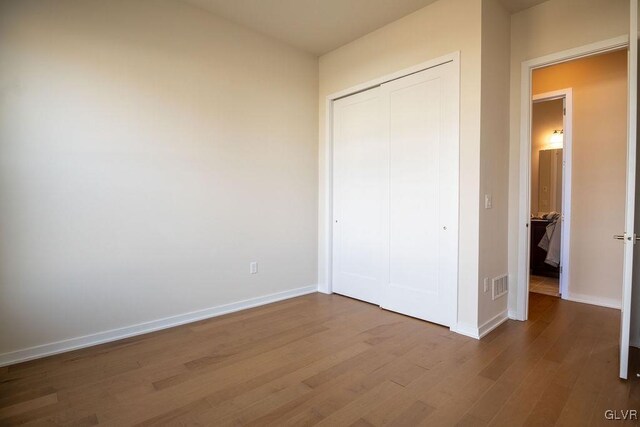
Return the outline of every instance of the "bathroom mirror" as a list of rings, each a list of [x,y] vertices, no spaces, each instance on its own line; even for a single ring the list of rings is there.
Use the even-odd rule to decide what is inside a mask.
[[[548,149],[539,151],[538,204],[539,213],[562,212],[562,163],[563,149]]]

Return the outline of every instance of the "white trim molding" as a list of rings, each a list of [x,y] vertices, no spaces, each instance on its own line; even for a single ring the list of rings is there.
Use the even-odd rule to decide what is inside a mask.
[[[621,303],[619,300],[608,298],[603,298],[590,295],[569,292],[566,296],[564,294],[562,298],[573,302],[582,303],[621,310]]]
[[[106,343],[194,322],[268,304],[292,298],[317,292],[317,285],[307,286],[231,303],[164,318],[115,329],[41,345],[6,353],[0,354],[0,367],[79,349]]]
[[[492,318],[477,328],[468,324],[458,323],[456,326],[451,328],[451,331],[479,340],[488,334],[510,318],[507,309]]]
[[[561,235],[561,258],[562,262],[559,280],[559,288],[562,299],[566,299],[566,295],[570,294],[570,250],[572,183],[572,152],[573,142],[572,138],[573,120],[573,88],[565,88],[559,90],[533,95],[531,99],[533,103],[562,99],[564,107],[563,126],[564,137],[563,144],[563,169],[561,186],[562,190]],[[527,282],[527,289],[529,289],[529,268],[525,271],[521,271],[519,281]],[[532,198],[531,189],[531,182],[528,186],[528,194],[525,200],[529,205],[529,212]],[[527,247],[530,247],[530,226],[526,233],[520,237],[527,239]],[[531,155],[533,141],[529,137],[529,152]],[[531,176],[531,156],[529,162],[529,176]]]
[[[498,314],[489,320],[479,327],[479,334],[480,338],[485,336],[503,323],[509,320],[508,311],[504,309],[504,311]]]
[[[473,326],[469,324],[462,323],[458,323],[450,328],[451,331],[468,337],[476,339],[480,339],[479,330],[478,328]]]

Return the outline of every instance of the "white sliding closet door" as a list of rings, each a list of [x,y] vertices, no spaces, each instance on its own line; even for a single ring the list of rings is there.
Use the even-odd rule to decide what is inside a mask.
[[[380,293],[387,280],[388,255],[386,250],[388,231],[388,161],[387,138],[382,134],[381,108],[379,95],[380,89],[375,88],[335,101],[333,120],[334,166],[333,283],[334,292],[369,302],[379,304]]]
[[[458,251],[458,107],[457,69],[451,62],[385,83],[378,87],[334,101],[333,120],[334,171],[333,290],[337,293],[374,303],[390,310],[449,326],[455,323]]]
[[[390,192],[389,281],[383,292],[381,307],[447,326],[455,323],[458,252],[458,97],[453,77],[456,70],[451,62],[381,85],[386,131],[389,138]]]

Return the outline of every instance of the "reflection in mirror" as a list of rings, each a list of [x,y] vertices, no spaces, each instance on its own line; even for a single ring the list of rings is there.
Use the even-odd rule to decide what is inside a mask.
[[[531,165],[531,198],[530,202],[531,214],[533,218],[540,218],[553,211],[560,212],[561,182],[562,169],[558,170],[553,168],[553,164],[551,156],[553,152],[556,160],[558,156],[554,153],[559,153],[560,162],[562,160],[564,117],[564,97],[534,101],[532,106]],[[559,190],[552,186],[552,182],[558,184]],[[554,171],[557,176],[551,175]],[[541,165],[543,170],[539,169]]]
[[[538,207],[539,213],[562,212],[562,149],[539,150],[538,177]]]

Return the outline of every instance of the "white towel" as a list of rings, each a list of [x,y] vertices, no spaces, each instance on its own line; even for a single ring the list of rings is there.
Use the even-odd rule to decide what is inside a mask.
[[[546,226],[545,233],[537,246],[546,251],[547,255],[544,262],[557,268],[560,264],[561,234],[561,214],[554,212],[546,215],[546,218],[554,220]]]
[[[560,264],[561,240],[561,223],[560,219],[556,219],[550,239],[546,257],[544,262],[554,267],[558,267]]]

